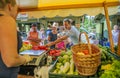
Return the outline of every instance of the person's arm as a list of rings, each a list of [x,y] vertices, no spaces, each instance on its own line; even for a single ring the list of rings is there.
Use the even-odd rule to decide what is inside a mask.
[[[56,43],[55,48],[58,49],[58,44],[57,45]]]
[[[51,42],[45,45],[48,47],[49,47],[58,43],[68,38],[68,36],[64,35],[66,36],[62,36],[62,37],[58,39],[53,42]]]
[[[17,36],[16,23],[13,18],[6,16],[5,16],[2,18],[0,19],[5,19],[1,21],[0,26],[0,52],[2,59],[4,63],[7,67],[15,67],[23,64],[27,62],[28,62],[28,58],[27,60],[26,57],[22,56],[19,55],[17,51]]]

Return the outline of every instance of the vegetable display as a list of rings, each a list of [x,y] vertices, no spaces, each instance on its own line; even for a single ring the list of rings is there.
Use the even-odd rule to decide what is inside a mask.
[[[78,73],[75,67],[72,56],[72,52],[70,50],[66,52],[61,52],[61,54],[58,58],[57,62],[55,66],[55,70],[54,68],[53,73],[57,74],[61,74],[74,75],[78,75]]]
[[[51,56],[60,56],[60,52],[62,51],[58,50],[52,49],[54,50],[50,50],[48,54]]]
[[[101,61],[101,65],[97,73],[98,73],[98,77],[103,78],[120,78],[120,60],[118,56],[113,55],[112,56],[110,52],[111,52],[109,48],[107,47],[98,46],[100,47],[102,52]]]
[[[20,50],[20,52],[27,50],[31,50],[32,49],[32,45],[27,42],[24,42]]]
[[[110,48],[101,46],[98,47],[101,49],[101,65],[99,66],[96,74],[92,76],[88,76],[91,78],[91,77],[96,78],[120,78],[120,73],[119,75],[120,71],[120,63],[119,59],[116,58],[120,58],[116,55],[115,55],[112,53],[111,52]],[[71,75],[78,75],[78,72],[74,64],[71,50],[70,50],[66,52],[61,52],[60,56],[59,56],[54,68],[54,70],[52,72],[55,74],[60,74],[64,75],[62,74]],[[87,50],[83,51],[78,53],[80,53],[84,55],[87,55]]]

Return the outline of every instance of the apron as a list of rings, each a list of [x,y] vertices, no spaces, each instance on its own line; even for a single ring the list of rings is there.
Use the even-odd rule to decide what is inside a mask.
[[[37,39],[38,39],[38,32],[30,32],[30,37]],[[31,41],[29,42],[33,45],[31,46],[36,46],[40,44],[37,42]]]

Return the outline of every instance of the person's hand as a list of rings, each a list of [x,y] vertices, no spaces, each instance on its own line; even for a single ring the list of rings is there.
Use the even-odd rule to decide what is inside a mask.
[[[44,46],[49,47],[55,44],[54,42],[51,42],[49,43]]]
[[[25,58],[26,62],[27,63],[33,60],[32,59],[29,55],[27,55],[27,54],[22,56]]]

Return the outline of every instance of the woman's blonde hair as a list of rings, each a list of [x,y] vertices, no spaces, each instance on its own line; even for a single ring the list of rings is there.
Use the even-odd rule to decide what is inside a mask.
[[[16,0],[0,0],[0,8],[3,9],[7,4],[11,4],[13,6],[16,4]]]

